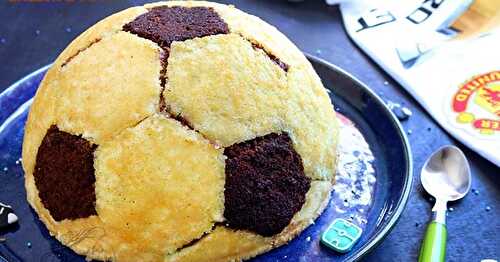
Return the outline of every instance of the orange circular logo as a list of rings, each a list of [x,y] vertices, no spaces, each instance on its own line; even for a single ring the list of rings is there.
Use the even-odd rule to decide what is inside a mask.
[[[469,81],[460,86],[459,90],[454,94],[452,101],[452,111],[456,113],[456,122],[460,124],[469,125],[474,129],[479,131],[482,134],[493,134],[498,131],[500,131],[500,70],[480,75],[474,77]]]

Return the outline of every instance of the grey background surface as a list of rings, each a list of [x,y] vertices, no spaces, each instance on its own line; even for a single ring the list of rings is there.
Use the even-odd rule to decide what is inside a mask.
[[[431,205],[419,182],[419,172],[425,160],[431,152],[445,144],[455,144],[464,150],[471,164],[473,175],[472,189],[478,190],[478,194],[470,194],[463,200],[451,205],[453,210],[448,217],[448,261],[479,261],[486,258],[500,259],[500,169],[450,138],[408,94],[355,46],[345,33],[338,8],[326,6],[321,0],[311,0],[300,3],[288,3],[284,0],[256,1],[227,1],[248,12],[259,16],[282,31],[303,51],[315,55],[341,67],[365,83],[384,99],[407,105],[413,112],[413,116],[402,124],[408,133],[412,149],[415,172],[413,190],[408,204],[400,220],[394,229],[381,245],[365,258],[366,261],[415,261],[430,213]],[[0,4],[0,92],[25,75],[54,60],[67,44],[84,30],[99,20],[121,9],[142,3],[142,1],[122,1],[100,0],[72,1],[54,0],[41,3],[15,2],[3,0]]]

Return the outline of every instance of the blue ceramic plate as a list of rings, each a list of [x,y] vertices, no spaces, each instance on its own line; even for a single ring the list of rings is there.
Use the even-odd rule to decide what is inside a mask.
[[[330,203],[322,215],[308,228],[287,245],[273,250],[254,259],[256,261],[276,261],[285,259],[289,261],[349,261],[356,260],[369,252],[387,235],[398,219],[407,201],[411,186],[412,176],[412,167],[409,145],[403,130],[391,112],[379,98],[363,84],[342,70],[317,58],[308,57],[328,89],[337,111],[351,119],[364,135],[376,158],[373,164],[376,171],[376,181],[374,199],[371,207],[367,214],[367,220],[362,237],[348,254],[338,254],[319,243],[321,234],[338,215]],[[62,245],[50,235],[26,201],[22,168],[20,162],[24,127],[32,97],[49,66],[45,66],[22,79],[0,94],[0,202],[12,205],[20,220],[18,225],[0,232],[0,260],[13,261],[84,261],[84,259]]]

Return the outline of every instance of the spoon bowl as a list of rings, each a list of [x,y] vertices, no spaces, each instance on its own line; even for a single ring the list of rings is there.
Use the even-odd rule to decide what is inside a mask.
[[[421,173],[421,181],[423,186],[426,191],[437,199],[447,201],[455,201],[464,197],[470,189],[471,185],[471,175],[469,166],[465,156],[460,149],[454,146],[444,146],[436,151],[425,163]]]

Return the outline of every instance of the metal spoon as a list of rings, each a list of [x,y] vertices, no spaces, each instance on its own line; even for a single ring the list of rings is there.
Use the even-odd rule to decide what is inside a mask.
[[[430,262],[445,261],[447,231],[446,228],[446,218],[447,202],[460,199],[468,193],[471,185],[471,175],[469,166],[466,158],[460,149],[454,146],[446,146],[437,150],[426,162],[421,172],[421,182],[425,190],[437,200],[432,210],[432,219],[427,228],[422,246],[420,251],[419,262]]]

